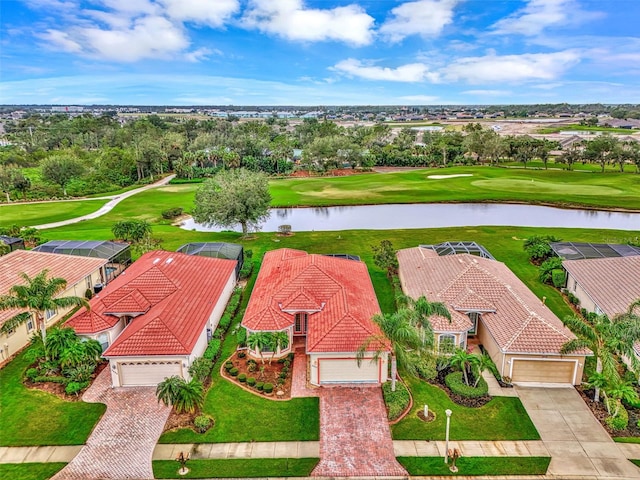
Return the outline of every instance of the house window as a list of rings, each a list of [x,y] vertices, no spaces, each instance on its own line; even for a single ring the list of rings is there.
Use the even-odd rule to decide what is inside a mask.
[[[294,334],[306,334],[308,325],[308,313],[295,313],[295,319]]]
[[[5,332],[7,337],[8,337],[12,336],[15,332],[16,331],[15,328],[10,328],[12,329],[8,330]]]
[[[48,321],[55,316],[56,316],[57,312],[57,310],[53,309],[49,309],[51,310],[46,310],[45,315],[45,320]]]
[[[35,327],[35,323],[33,318],[32,317],[28,319],[26,323],[27,332],[29,333],[33,331]]]
[[[89,277],[86,277],[86,287],[87,289],[91,289],[93,285],[92,286],[92,281],[91,276],[87,276]]]
[[[109,337],[108,333],[103,333],[97,336],[97,341],[101,344],[103,353],[109,345]]]
[[[469,312],[468,315],[471,321],[473,326],[472,327],[468,332],[470,335],[474,335],[477,333],[478,321],[480,317],[480,313],[478,312]]]
[[[438,338],[438,347],[439,353],[447,355],[448,354],[453,354],[455,349],[456,344],[455,340],[455,336],[450,334],[441,334]]]

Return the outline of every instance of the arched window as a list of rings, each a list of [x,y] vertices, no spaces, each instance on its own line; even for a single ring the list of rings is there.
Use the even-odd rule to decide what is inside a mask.
[[[453,354],[456,346],[455,336],[451,334],[441,334],[438,338],[438,347],[439,353],[444,354]]]

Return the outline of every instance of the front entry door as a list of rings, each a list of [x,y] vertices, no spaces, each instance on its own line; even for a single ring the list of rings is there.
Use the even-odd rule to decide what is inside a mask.
[[[308,323],[308,314],[304,313],[296,313],[295,316],[294,335],[306,335],[307,331]]]

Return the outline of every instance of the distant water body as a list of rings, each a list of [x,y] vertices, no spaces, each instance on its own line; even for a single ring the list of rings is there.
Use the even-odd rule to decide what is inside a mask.
[[[281,208],[272,209],[269,219],[263,223],[260,230],[264,232],[277,232],[280,225],[291,225],[292,232],[313,231],[335,231],[359,229],[384,230],[474,226],[509,226],[610,229],[640,231],[640,213],[633,213],[557,208],[553,207],[530,205],[469,203],[471,204],[395,204],[360,206]],[[229,230],[229,228],[208,227],[197,223],[191,218],[181,224],[182,229],[209,232]],[[241,231],[239,224],[231,230]]]

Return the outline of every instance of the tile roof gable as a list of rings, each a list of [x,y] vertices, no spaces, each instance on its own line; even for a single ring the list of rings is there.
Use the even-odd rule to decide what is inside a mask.
[[[323,302],[318,301],[307,288],[303,287],[297,291],[292,292],[288,298],[279,303],[282,311],[318,311],[323,307]]]
[[[131,355],[137,352],[142,352],[151,350],[159,352],[165,351],[169,351],[173,354],[189,354],[190,350],[177,336],[173,330],[167,325],[163,319],[159,317],[153,318],[142,318],[134,319],[130,325],[124,330],[118,338],[118,342],[109,347],[104,353],[106,355]]]

